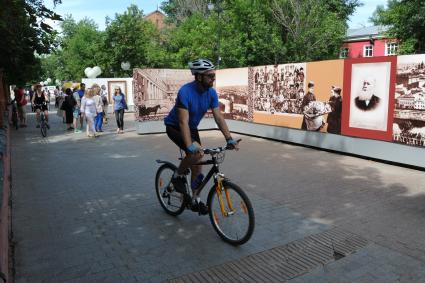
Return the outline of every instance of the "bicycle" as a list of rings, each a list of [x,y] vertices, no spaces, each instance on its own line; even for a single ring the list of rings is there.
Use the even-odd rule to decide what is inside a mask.
[[[214,180],[214,184],[209,191],[207,199],[208,212],[211,224],[220,237],[226,242],[236,246],[246,243],[251,237],[254,231],[255,221],[254,211],[251,203],[249,199],[242,189],[237,185],[233,183],[219,171],[219,164],[224,161],[225,151],[231,149],[227,146],[208,149],[204,149],[204,154],[210,154],[212,159],[199,162],[197,165],[213,165],[205,178],[197,188],[200,193],[212,177]],[[156,160],[157,163],[162,164],[157,171],[155,179],[155,184],[156,194],[163,209],[169,214],[175,216],[179,215],[186,209],[191,209],[193,201],[192,191],[189,187],[190,182],[186,182],[186,192],[182,194],[175,190],[171,181],[172,176],[177,169],[175,165],[170,162],[161,160]],[[189,168],[187,172],[186,177],[189,175]],[[183,155],[181,150],[181,160]]]
[[[48,128],[47,123],[45,117],[44,111],[40,111],[40,128],[42,137],[46,137],[47,135],[47,130]]]
[[[15,129],[18,130],[19,126],[18,119],[18,115],[17,104],[16,100],[14,100],[11,102],[12,112],[12,124]]]

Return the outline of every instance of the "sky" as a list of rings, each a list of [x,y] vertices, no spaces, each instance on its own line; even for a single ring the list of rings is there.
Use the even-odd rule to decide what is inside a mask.
[[[63,3],[55,7],[54,11],[61,15],[72,14],[73,18],[78,21],[86,17],[93,19],[97,24],[100,30],[105,30],[105,17],[108,16],[113,19],[116,13],[122,14],[129,5],[135,4],[143,11],[145,15],[156,10],[161,4],[162,0],[62,0]],[[372,25],[368,20],[372,15],[375,10],[377,5],[386,5],[387,0],[360,0],[364,5],[356,10],[354,14],[350,17],[350,21],[348,22],[349,28],[359,28]],[[46,0],[45,2],[48,7],[53,8],[52,0]],[[57,24],[52,25],[56,28]]]
[[[146,15],[160,7],[162,0],[62,0],[62,3],[53,8],[53,0],[45,0],[44,3],[55,12],[63,16],[66,14],[72,14],[73,18],[78,21],[86,17],[93,19],[97,24],[100,30],[105,30],[105,17],[108,16],[112,19],[115,18],[115,13],[121,14],[132,4],[137,5],[143,12]],[[52,25],[56,28],[57,24]]]

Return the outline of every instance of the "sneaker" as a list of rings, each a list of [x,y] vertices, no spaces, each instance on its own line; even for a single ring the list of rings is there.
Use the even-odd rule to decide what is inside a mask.
[[[207,215],[209,213],[208,206],[206,205],[201,201],[198,203],[195,199],[193,203],[192,202],[191,210],[200,214],[198,215]]]
[[[181,177],[177,176],[178,177],[173,177],[171,180],[171,182],[173,185],[176,191],[183,194],[186,193],[186,185],[187,181],[185,177]]]
[[[75,128],[74,133],[82,133],[82,131],[78,129],[76,129]]]
[[[67,131],[70,131],[75,130],[71,127],[67,128]]]

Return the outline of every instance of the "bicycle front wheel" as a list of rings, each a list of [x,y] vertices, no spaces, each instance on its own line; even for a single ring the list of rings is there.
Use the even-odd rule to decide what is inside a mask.
[[[46,124],[42,122],[40,127],[41,133],[42,136],[45,137],[47,136],[47,128]]]
[[[176,191],[171,183],[171,179],[177,167],[171,164],[166,163],[159,167],[156,174],[155,187],[156,194],[161,205],[166,212],[171,215],[176,216],[180,214],[184,211],[186,204],[185,200],[184,195]]]
[[[236,246],[246,243],[251,237],[254,231],[255,221],[254,211],[250,200],[240,187],[228,181],[222,181],[222,187],[219,191],[214,186],[210,191],[208,197],[208,204],[210,220],[215,230],[222,239],[226,242]]]

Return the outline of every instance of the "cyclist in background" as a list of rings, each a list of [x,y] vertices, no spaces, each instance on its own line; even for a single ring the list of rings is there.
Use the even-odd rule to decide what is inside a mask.
[[[199,59],[189,63],[189,67],[196,80],[182,86],[178,92],[175,105],[164,121],[167,134],[172,141],[187,154],[181,162],[177,172],[174,173],[172,180],[173,185],[178,192],[185,193],[186,178],[184,173],[190,168],[193,193],[194,199],[198,202],[194,204],[201,213],[207,212],[207,207],[199,199],[198,192],[194,190],[203,178],[201,165],[193,165],[201,160],[203,154],[198,129],[198,125],[206,112],[211,109],[216,123],[224,136],[229,146],[238,150],[238,143],[232,138],[227,125],[219,109],[218,96],[216,91],[213,87],[215,79],[215,67],[210,60],[204,59]]]
[[[46,94],[42,91],[42,87],[40,84],[36,84],[35,92],[32,99],[32,104],[36,113],[36,117],[37,123],[36,127],[40,129],[40,112],[43,111],[45,116],[46,124],[47,128],[50,128],[48,124],[48,108],[47,106],[48,100],[45,95]]]

